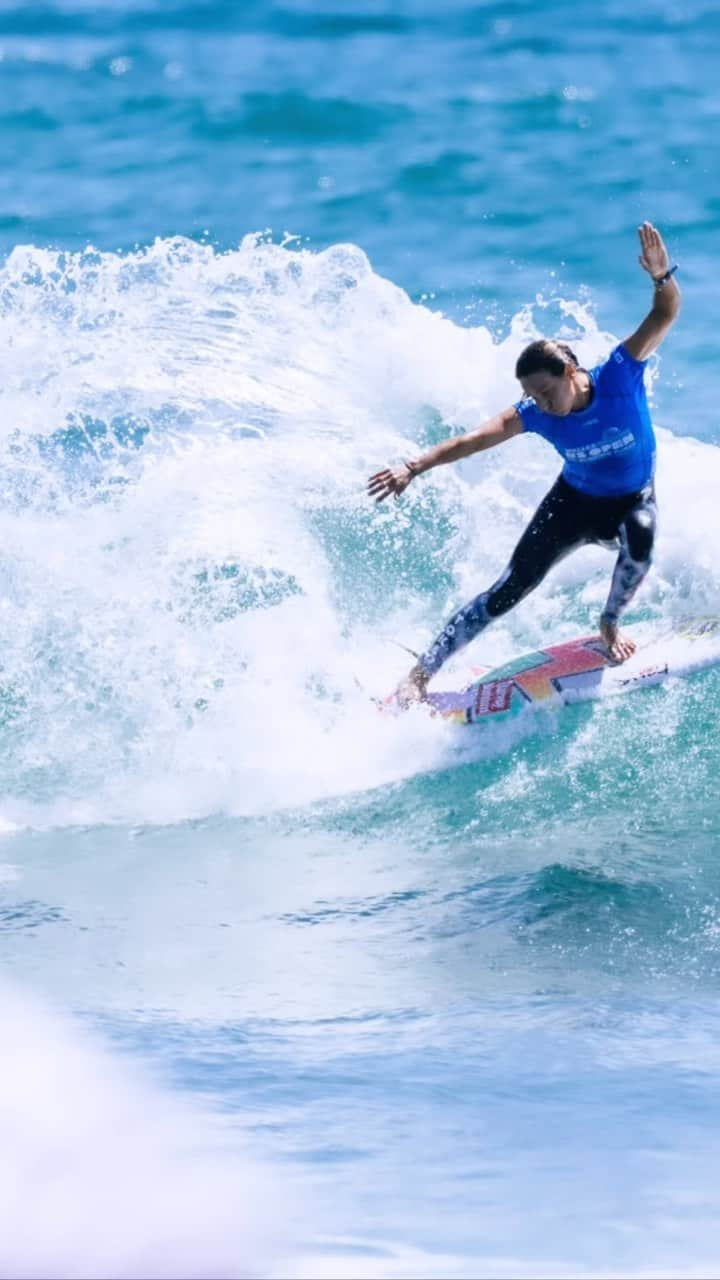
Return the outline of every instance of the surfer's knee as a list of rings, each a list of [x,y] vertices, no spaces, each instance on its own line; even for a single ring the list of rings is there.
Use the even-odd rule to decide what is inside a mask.
[[[531,573],[524,573],[511,563],[502,575],[485,594],[486,607],[488,616],[494,619],[509,611],[525,597],[539,582],[541,576]]]
[[[652,561],[656,528],[656,520],[654,511],[651,506],[647,505],[633,510],[624,521],[625,545],[629,556],[637,564],[645,564],[649,566]]]

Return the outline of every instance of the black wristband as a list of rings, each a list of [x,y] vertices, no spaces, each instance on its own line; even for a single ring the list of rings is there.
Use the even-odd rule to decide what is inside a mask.
[[[656,288],[660,288],[667,284],[674,274],[678,269],[678,264],[676,263],[668,269],[668,271],[662,276],[657,278],[653,276],[653,281]]]

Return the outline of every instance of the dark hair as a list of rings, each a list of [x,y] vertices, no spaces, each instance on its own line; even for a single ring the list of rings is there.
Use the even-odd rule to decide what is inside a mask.
[[[562,376],[567,365],[571,363],[579,368],[579,362],[575,354],[567,344],[547,339],[541,339],[533,342],[524,349],[517,360],[515,372],[517,379],[523,379],[539,372],[546,372],[556,376]]]

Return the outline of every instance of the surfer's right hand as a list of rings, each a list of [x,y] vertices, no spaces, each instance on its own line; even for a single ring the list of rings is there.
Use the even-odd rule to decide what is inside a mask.
[[[405,462],[403,466],[395,469],[387,468],[371,476],[368,482],[367,493],[379,503],[391,495],[398,498],[405,490],[417,473],[412,462]]]

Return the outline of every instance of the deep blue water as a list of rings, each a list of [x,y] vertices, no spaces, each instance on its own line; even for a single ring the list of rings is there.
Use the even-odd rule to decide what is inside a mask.
[[[680,266],[684,313],[652,369],[661,523],[656,564],[629,621],[719,613],[714,294],[717,264],[720,11],[702,0],[647,0],[643,5],[399,0],[204,3],[76,2],[0,6],[0,398],[0,944],[5,1012],[0,1104],[6,1158],[0,1172],[1,1276],[400,1276],[714,1274],[718,1268],[717,1118],[720,891],[716,673],[475,739],[416,716],[381,721],[363,690],[386,693],[409,662],[395,641],[419,649],[456,605],[494,578],[557,466],[546,445],[529,439],[424,479],[395,510],[374,511],[362,493],[366,474],[513,402],[515,355],[531,335],[563,332],[590,363],[638,324],[651,298],[637,258],[636,225],[656,220]],[[595,625],[612,561],[598,548],[575,555],[475,647],[470,660],[489,664]]]

